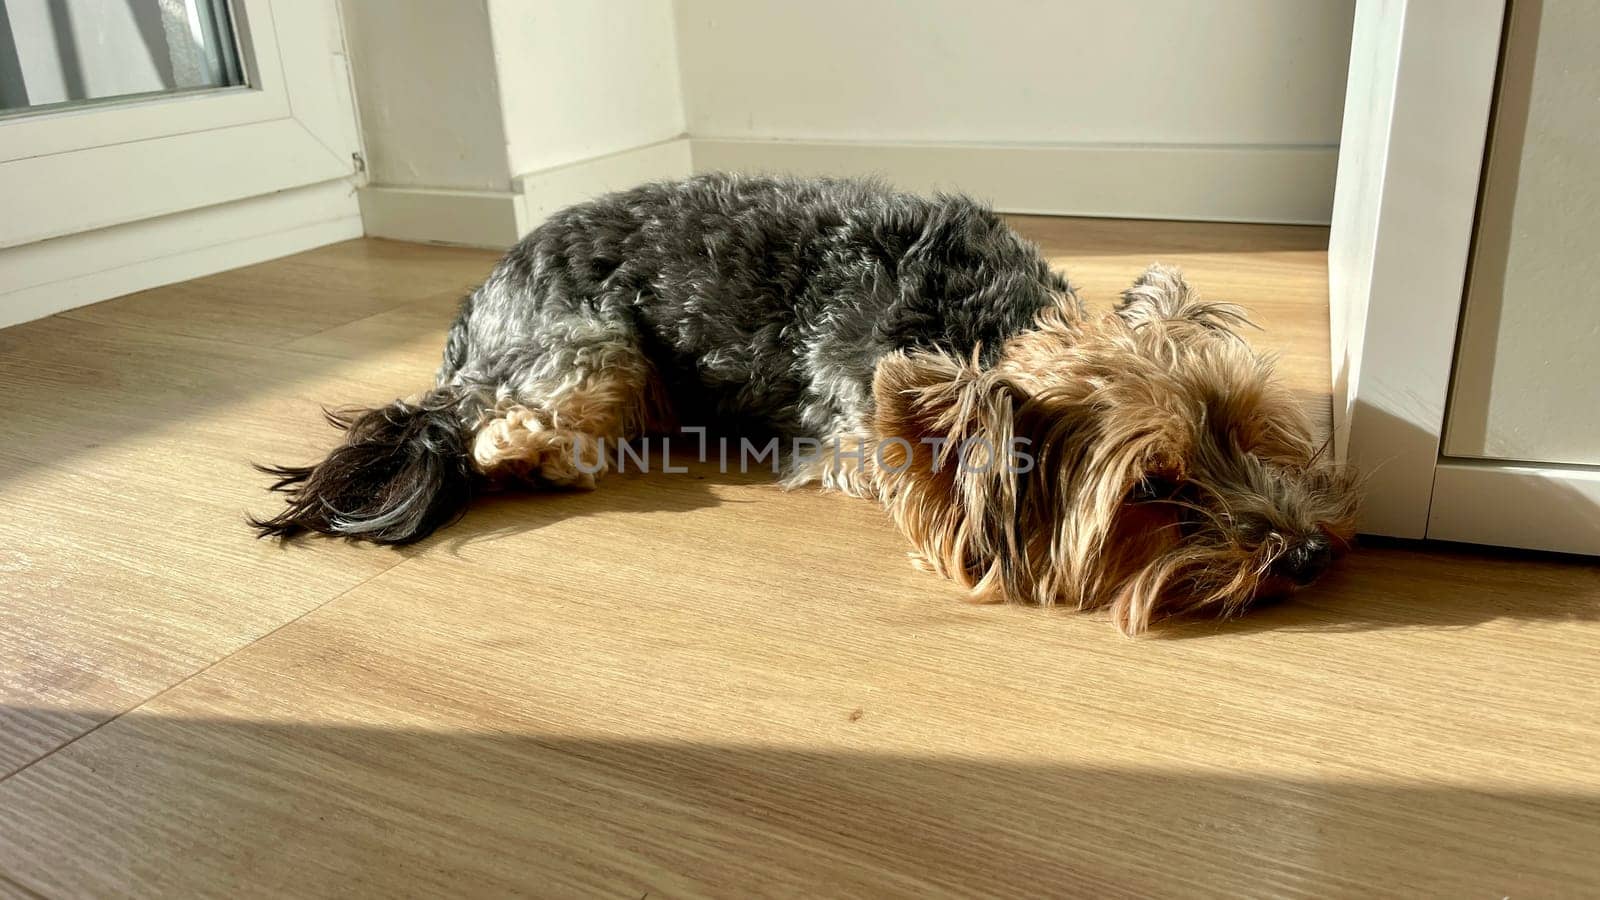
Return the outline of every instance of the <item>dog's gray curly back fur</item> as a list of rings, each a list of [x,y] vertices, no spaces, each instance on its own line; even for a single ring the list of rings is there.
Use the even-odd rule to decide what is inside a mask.
[[[963,196],[921,197],[892,191],[872,181],[709,175],[612,194],[559,212],[520,242],[465,304],[450,334],[439,382],[492,386],[503,393],[567,369],[572,356],[594,342],[634,342],[651,358],[683,419],[694,409],[713,421],[744,421],[782,434],[823,438],[858,428],[871,413],[873,366],[889,351],[937,348],[968,357],[976,349],[991,359],[1006,338],[1029,326],[1042,308],[1075,296],[1066,280],[1051,271],[1039,252],[986,207]]]

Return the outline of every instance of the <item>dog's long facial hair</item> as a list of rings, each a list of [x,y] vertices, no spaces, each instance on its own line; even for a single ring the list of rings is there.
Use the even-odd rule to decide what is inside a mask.
[[[1124,633],[1141,633],[1162,616],[1190,612],[1237,613],[1256,600],[1284,594],[1315,579],[1352,536],[1359,480],[1352,471],[1331,464],[1290,392],[1274,379],[1271,360],[1254,354],[1235,331],[1246,322],[1237,307],[1200,301],[1174,269],[1154,266],[1126,293],[1115,311],[1086,322],[1066,310],[1046,312],[1036,328],[1010,340],[993,368],[938,353],[895,354],[880,361],[875,378],[875,431],[882,463],[874,472],[879,494],[928,567],[969,587],[977,598],[1108,609]]]

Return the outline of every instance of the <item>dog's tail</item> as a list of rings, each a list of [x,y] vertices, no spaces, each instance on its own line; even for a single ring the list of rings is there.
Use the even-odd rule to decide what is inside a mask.
[[[482,406],[476,394],[455,386],[436,388],[415,402],[398,401],[380,408],[326,412],[329,422],[346,432],[344,442],[319,463],[309,466],[255,466],[261,471],[278,479],[270,489],[287,493],[288,505],[276,515],[265,519],[249,518],[261,537],[289,538],[308,531],[387,544],[416,542],[459,517],[471,499],[478,478],[471,461],[469,428]]]

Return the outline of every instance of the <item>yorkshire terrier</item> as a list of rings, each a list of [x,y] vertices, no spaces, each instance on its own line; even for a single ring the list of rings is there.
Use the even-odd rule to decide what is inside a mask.
[[[393,544],[417,541],[459,515],[477,488],[511,482],[548,487],[587,487],[614,462],[605,447],[699,420],[719,429],[735,422],[834,452],[793,455],[783,476],[788,485],[815,483],[882,502],[911,543],[918,563],[959,582],[978,598],[1108,609],[1120,630],[1135,635],[1163,616],[1194,611],[1229,615],[1312,582],[1352,537],[1357,476],[1327,459],[1298,403],[1235,331],[1246,322],[1238,307],[1200,300],[1175,269],[1152,265],[1107,314],[1090,318],[1067,279],[1052,271],[1037,249],[985,207],[961,196],[916,197],[855,180],[809,180],[712,174],[615,193],[559,212],[521,241],[465,301],[451,329],[433,390],[374,409],[329,414],[346,438],[320,464],[265,468],[289,502],[275,517],[252,521],[262,535],[285,537],[308,531]]]

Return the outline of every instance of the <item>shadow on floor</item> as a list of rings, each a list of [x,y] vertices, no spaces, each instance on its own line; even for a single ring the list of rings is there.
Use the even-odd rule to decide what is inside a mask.
[[[1260,605],[1229,621],[1173,620],[1150,631],[1151,639],[1189,639],[1243,635],[1272,631],[1351,633],[1413,628],[1464,628],[1500,620],[1536,623],[1600,621],[1600,566],[1586,557],[1363,536],[1354,550],[1314,585],[1281,602]]]
[[[470,893],[638,897],[646,895],[937,895],[1364,894],[1576,895],[1593,888],[1600,876],[1600,797],[1539,791],[1382,784],[1339,772],[1314,780],[1111,769],[982,759],[567,737],[547,734],[438,732],[133,714],[0,785],[0,872],[44,895],[187,895],[240,889],[307,896]],[[829,712],[816,726],[826,744],[883,738],[870,708]],[[494,720],[495,710],[433,710],[466,724]]]
[[[675,455],[672,464],[689,470],[685,473],[629,472],[608,475],[596,490],[559,490],[513,489],[488,492],[474,499],[461,520],[427,539],[417,547],[442,546],[454,555],[474,545],[517,534],[532,532],[560,521],[612,513],[687,512],[739,501],[717,496],[715,486],[770,484],[774,491],[779,490],[771,475],[760,472],[720,472],[715,462],[702,463],[690,456]],[[840,502],[853,502],[841,495]]]

